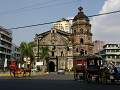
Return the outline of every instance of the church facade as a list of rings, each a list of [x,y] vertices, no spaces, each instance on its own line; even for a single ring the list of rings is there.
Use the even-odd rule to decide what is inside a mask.
[[[33,48],[34,53],[36,57],[36,61],[38,60],[39,62],[40,58],[39,59],[40,55],[37,53],[40,53],[42,48],[43,47],[49,48],[48,49],[48,55],[46,59],[40,61],[43,61],[43,65],[46,66],[47,69],[52,72],[55,71],[57,71],[59,69],[64,69],[68,70],[72,69],[73,65],[73,57],[82,55],[83,53],[86,54],[91,54],[93,50],[92,51],[93,46],[92,41],[91,24],[89,22],[89,18],[84,14],[82,6],[81,8],[80,6],[78,14],[74,17],[73,22],[71,29],[72,29],[72,33],[64,32],[66,31],[59,30],[55,28],[51,28],[51,30],[44,32],[40,34],[36,34],[35,38],[34,39],[35,46]]]

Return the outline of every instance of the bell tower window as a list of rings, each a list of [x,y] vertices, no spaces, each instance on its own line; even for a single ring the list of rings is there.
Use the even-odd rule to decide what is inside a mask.
[[[84,42],[83,38],[80,38],[80,43],[83,44]]]
[[[74,30],[74,33],[76,33],[76,30]]]
[[[76,52],[79,52],[79,50],[80,49],[76,48]]]

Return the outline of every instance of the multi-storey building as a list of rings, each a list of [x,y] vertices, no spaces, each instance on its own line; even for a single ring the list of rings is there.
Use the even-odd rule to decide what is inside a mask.
[[[93,53],[92,35],[91,30],[91,24],[89,22],[89,18],[84,14],[82,6],[81,8],[80,6],[78,14],[74,17],[72,27],[72,33],[65,32],[64,30],[60,30],[63,28],[59,28],[55,27],[50,30],[46,32],[40,33],[42,34],[37,34],[34,39],[35,46],[33,47],[36,58],[37,59],[42,47],[48,47],[49,51],[49,56],[46,62],[44,62],[45,66],[46,64],[48,68],[52,70],[50,71],[55,71],[61,68],[64,69],[72,69],[73,65],[73,58],[81,55],[81,51],[85,53],[85,54],[89,54]]]
[[[102,50],[104,45],[105,45],[105,42],[104,41],[96,40],[94,42],[93,40],[93,45],[94,45],[93,49],[93,53],[96,54],[97,54]]]
[[[62,30],[69,33],[71,32],[71,25],[69,21],[64,18],[62,18],[59,22],[55,23],[54,22],[53,28],[60,29],[58,30]]]
[[[103,47],[103,49],[100,53],[100,54],[103,58],[105,61],[109,63],[110,62],[112,62],[116,65],[120,65],[120,45],[118,44],[105,44]]]
[[[12,44],[12,53],[11,58],[15,58],[18,62],[20,59],[20,50],[19,46],[18,46],[14,44]]]
[[[11,31],[6,29],[2,27],[0,27],[0,65],[2,68],[5,60],[5,59],[9,60],[11,58],[11,54],[12,48],[11,49],[12,45],[12,32]]]

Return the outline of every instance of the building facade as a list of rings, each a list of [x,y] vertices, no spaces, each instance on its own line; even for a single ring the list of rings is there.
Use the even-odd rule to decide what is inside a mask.
[[[36,48],[35,46],[33,50],[34,52],[36,57],[36,61],[39,57],[40,60],[40,54],[38,58],[37,54],[38,52],[41,53],[42,49],[41,51],[42,47],[48,47],[49,51],[48,54],[49,52],[49,58],[48,56],[49,61],[44,60],[43,64],[44,62],[44,66],[45,65],[49,67],[54,66],[52,70],[53,71],[57,71],[57,70],[62,68],[63,69],[71,69],[73,67],[72,64],[73,60],[72,62],[72,55],[73,57],[72,50],[72,44],[70,39],[69,38],[71,34],[69,33],[67,33],[63,31],[52,28],[52,29],[46,32],[36,35],[36,37],[34,39],[36,44]],[[68,64],[69,62],[69,66]]]
[[[80,7],[79,10],[78,14],[74,17],[72,27],[72,33],[66,32],[64,30],[60,30],[60,29],[55,27],[48,31],[40,34],[37,34],[34,39],[35,46],[33,48],[34,53],[36,57],[36,60],[40,59],[40,55],[37,53],[41,53],[41,48],[44,47],[48,47],[49,51],[49,55],[48,60],[44,60],[44,62],[43,64],[47,66],[45,67],[51,68],[55,68],[51,70],[53,71],[57,71],[57,70],[62,68],[63,69],[72,69],[73,65],[73,59],[74,57],[82,55],[84,53],[85,54],[91,54],[94,52],[92,51],[93,47],[92,41],[91,24],[89,23],[89,19],[84,13],[82,7]],[[81,53],[82,51],[82,54]]]
[[[120,44],[105,44],[103,47],[103,49],[100,53],[100,54],[103,58],[105,61],[109,63],[109,62],[113,62],[115,65],[119,65],[120,67]]]
[[[93,48],[92,37],[91,28],[91,24],[89,22],[89,18],[84,14],[83,9],[81,6],[80,8],[78,8],[79,11],[77,15],[74,17],[72,25],[72,37],[73,51],[74,56],[78,56],[80,53],[81,52],[86,52],[84,53],[89,54],[93,53]]]
[[[14,44],[12,44],[12,50],[11,54],[12,52],[11,58],[15,58],[18,62],[20,59],[20,50],[19,46],[18,46]]]
[[[11,58],[11,54],[12,48],[11,49],[12,45],[12,32],[11,31],[6,29],[2,27],[0,27],[0,67],[3,67],[5,59],[9,60]]]
[[[104,41],[96,40],[94,42],[93,40],[93,45],[94,45],[93,49],[93,53],[96,54],[97,54],[102,50],[104,45],[105,45],[105,42]]]
[[[54,28],[65,31],[66,32],[70,33],[71,31],[71,25],[69,21],[64,18],[63,18],[58,22],[54,23],[53,28]]]

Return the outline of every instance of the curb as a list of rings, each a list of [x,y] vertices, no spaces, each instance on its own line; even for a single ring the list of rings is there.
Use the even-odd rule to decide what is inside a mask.
[[[41,73],[37,74],[31,74],[31,76],[45,76],[49,74],[50,73]],[[11,77],[9,73],[5,74],[7,73],[2,73],[1,75],[0,73],[0,77]]]

